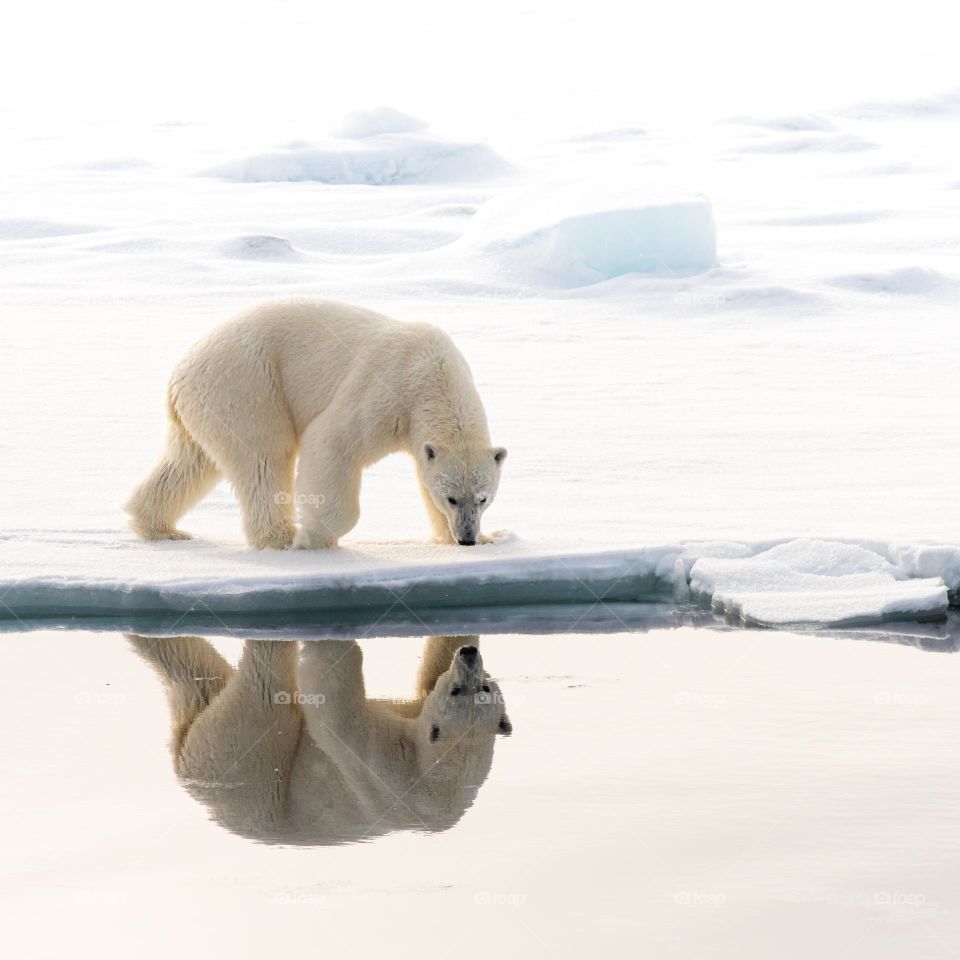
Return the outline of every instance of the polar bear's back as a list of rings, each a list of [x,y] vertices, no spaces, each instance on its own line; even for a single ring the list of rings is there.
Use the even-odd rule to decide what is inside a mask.
[[[221,326],[212,336],[220,340],[217,349],[224,349],[223,340],[230,341],[243,349],[259,346],[270,353],[278,362],[295,367],[300,360],[306,360],[311,366],[331,362],[341,367],[366,349],[382,344],[397,345],[408,338],[411,327],[368,309],[334,301],[297,299],[288,301],[268,301],[238,315]]]
[[[373,383],[383,391],[400,388],[404,377],[393,375],[411,354],[433,341],[455,350],[444,332],[425,324],[404,324],[370,310],[333,301],[317,300],[266,301],[226,322],[190,350],[174,372],[171,382],[171,400],[188,384],[192,395],[206,395],[208,403],[226,394],[239,404],[239,391],[261,403],[281,406],[289,413],[298,434],[344,390]]]

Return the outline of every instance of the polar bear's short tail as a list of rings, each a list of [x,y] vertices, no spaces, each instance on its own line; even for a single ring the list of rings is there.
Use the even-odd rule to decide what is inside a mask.
[[[217,481],[219,472],[213,462],[187,432],[175,410],[171,406],[169,428],[165,450],[151,473],[132,494],[124,508],[131,516],[131,526],[135,533],[146,540],[184,539],[190,536],[176,529],[178,519],[211,490]]]

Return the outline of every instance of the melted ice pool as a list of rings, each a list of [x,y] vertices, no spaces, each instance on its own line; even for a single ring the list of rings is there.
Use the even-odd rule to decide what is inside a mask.
[[[19,957],[86,955],[125,957],[316,955],[326,957],[393,955],[608,957],[947,957],[956,956],[960,793],[960,664],[944,627],[911,627],[912,634],[793,634],[683,627],[617,634],[497,635],[449,641],[449,651],[477,644],[512,723],[512,736],[496,736],[488,772],[480,763],[463,809],[428,821],[423,783],[405,790],[375,763],[384,791],[363,792],[365,808],[350,811],[349,788],[338,788],[336,828],[316,814],[283,837],[252,838],[268,814],[243,793],[251,777],[276,778],[245,760],[284,735],[274,713],[290,707],[247,698],[237,714],[234,742],[223,732],[244,776],[177,779],[169,752],[171,712],[160,677],[195,640],[132,642],[119,634],[45,632],[3,637],[1,703],[6,731],[0,847],[5,865],[0,893],[6,954]],[[424,639],[361,639],[366,696],[394,698],[412,694]],[[185,709],[204,708],[218,697],[208,677],[195,681],[196,701]],[[391,790],[414,815],[400,816],[375,806]],[[212,645],[235,663],[243,642],[214,638]],[[329,735],[357,744],[346,722]],[[336,776],[357,783],[342,757]],[[330,653],[330,643],[311,648],[314,659]]]

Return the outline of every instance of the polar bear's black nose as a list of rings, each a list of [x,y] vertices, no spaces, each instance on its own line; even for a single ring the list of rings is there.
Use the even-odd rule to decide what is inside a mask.
[[[458,539],[458,545],[464,545],[471,546],[476,544],[476,539]]]
[[[459,653],[460,656],[468,666],[472,666],[476,661],[478,652],[476,646],[465,646],[460,648]]]

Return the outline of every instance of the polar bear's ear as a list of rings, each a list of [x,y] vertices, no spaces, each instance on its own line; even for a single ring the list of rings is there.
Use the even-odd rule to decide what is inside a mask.
[[[505,713],[501,718],[498,725],[498,733],[505,736],[509,736],[513,731],[512,724],[508,717]]]
[[[436,444],[432,442],[428,442],[424,444],[423,451],[426,460],[431,461],[437,458],[438,454],[438,448]]]
[[[506,448],[500,447],[492,448],[492,453],[495,461],[498,465],[502,464],[508,454]]]

